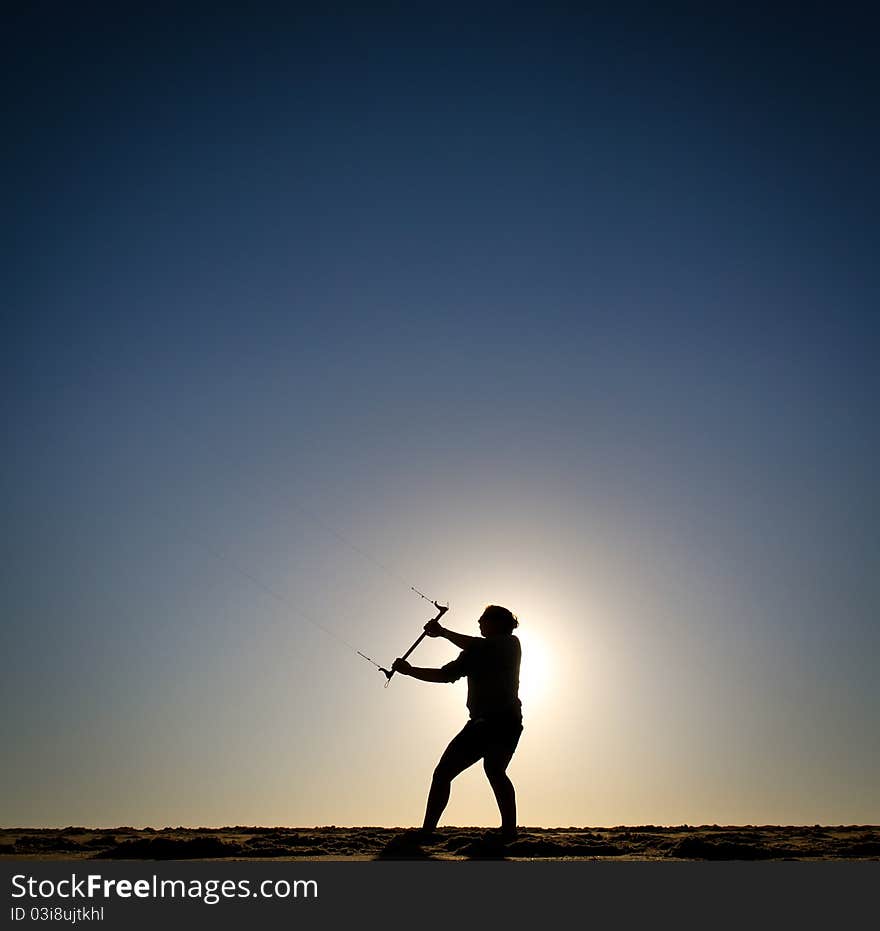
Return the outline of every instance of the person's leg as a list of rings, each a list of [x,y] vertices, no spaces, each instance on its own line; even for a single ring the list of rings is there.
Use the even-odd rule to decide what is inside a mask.
[[[422,832],[428,834],[435,830],[449,799],[451,783],[454,778],[477,761],[482,754],[482,749],[476,740],[473,726],[469,724],[452,740],[444,752],[434,771],[423,823]]]
[[[485,772],[496,799],[502,822],[501,826],[502,836],[514,838],[517,832],[517,821],[515,789],[506,771],[518,743],[519,730],[507,739],[492,741],[486,751],[483,762]]]

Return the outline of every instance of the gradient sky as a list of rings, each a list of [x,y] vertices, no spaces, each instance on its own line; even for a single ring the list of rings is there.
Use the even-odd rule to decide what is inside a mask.
[[[406,649],[433,611],[408,586],[452,604],[447,624],[470,634],[485,603],[507,604],[522,620],[525,731],[512,767],[522,825],[873,823],[880,821],[880,630],[880,433],[878,429],[878,65],[870,23],[843,5],[722,13],[701,4],[594,14],[577,5],[533,4],[531,13],[486,6],[295,6],[182,14],[176,5],[138,13],[33,3],[6,20],[3,266],[2,657],[1,825],[407,825],[420,823],[432,766],[465,718],[465,687],[384,680],[354,649],[387,663]],[[444,824],[495,825],[499,816],[479,766],[456,781]],[[437,666],[456,655],[450,643],[426,641],[412,659]]]

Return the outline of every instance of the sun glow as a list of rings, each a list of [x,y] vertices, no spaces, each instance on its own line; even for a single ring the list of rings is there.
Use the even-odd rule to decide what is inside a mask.
[[[520,629],[514,632],[522,643],[522,657],[520,673],[520,698],[525,709],[531,709],[543,703],[551,691],[552,685],[552,669],[551,654],[545,641],[532,631],[524,631]]]

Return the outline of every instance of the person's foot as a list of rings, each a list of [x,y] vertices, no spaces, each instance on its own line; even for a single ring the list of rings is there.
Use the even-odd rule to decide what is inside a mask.
[[[405,832],[402,837],[411,842],[420,845],[428,845],[435,844],[441,840],[441,835],[433,831],[427,830],[423,828],[413,828]]]
[[[419,828],[415,833],[417,838],[420,843],[429,845],[438,843],[443,837],[435,831],[423,828]]]
[[[503,828],[487,831],[484,835],[484,840],[499,842],[503,844],[508,844],[517,840],[519,835],[516,827],[512,828]]]

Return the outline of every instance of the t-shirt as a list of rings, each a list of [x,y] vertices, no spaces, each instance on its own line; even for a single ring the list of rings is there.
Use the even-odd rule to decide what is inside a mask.
[[[460,654],[456,659],[442,667],[447,681],[453,682],[466,674],[468,683],[467,705],[472,719],[486,715],[509,714],[521,717],[521,705],[518,695],[521,649],[519,639],[510,633],[483,638],[475,638]]]

